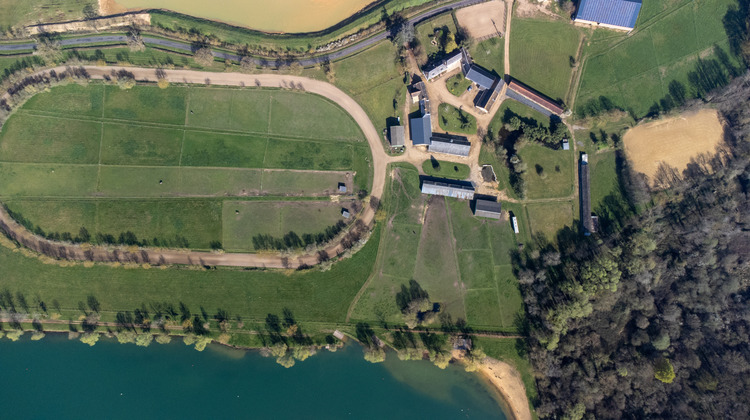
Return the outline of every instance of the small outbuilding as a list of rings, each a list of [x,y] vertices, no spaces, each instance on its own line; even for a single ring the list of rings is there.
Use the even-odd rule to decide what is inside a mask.
[[[477,199],[475,203],[475,216],[495,219],[499,219],[501,215],[501,204],[497,202],[483,199]]]
[[[514,233],[517,234],[519,233],[519,227],[517,217],[513,216],[512,218],[511,216],[511,220]]]
[[[570,148],[569,142],[568,139],[563,139],[562,142],[562,149],[565,150],[569,150]]]
[[[391,147],[401,147],[405,145],[405,131],[404,126],[398,125],[390,126],[389,139]]]
[[[347,192],[347,187],[345,183],[341,182],[339,183],[338,184],[338,192],[342,194],[343,194]]]
[[[344,217],[346,219],[350,218],[350,213],[348,209],[344,208],[343,207],[341,211],[342,217]]]

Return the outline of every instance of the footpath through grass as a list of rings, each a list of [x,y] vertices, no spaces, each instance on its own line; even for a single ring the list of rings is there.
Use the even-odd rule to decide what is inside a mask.
[[[370,188],[369,146],[364,142],[362,132],[347,113],[327,100],[311,94],[281,90],[210,88],[172,86],[164,91],[152,86],[138,86],[130,90],[94,83],[87,85],[70,84],[33,96],[7,123],[0,134],[0,195],[11,209],[43,232],[76,235],[83,226],[96,238],[97,233],[117,236],[132,231],[140,240],[154,244],[206,249],[225,240],[238,246],[232,249],[251,251],[250,238],[241,238],[239,229],[222,229],[229,216],[222,214],[223,202],[230,197],[244,200],[273,195],[282,200],[309,197],[325,198],[336,191],[340,181],[347,184],[350,192]],[[318,218],[319,208],[294,212],[258,233],[288,233],[293,227],[298,234],[320,232],[342,219],[336,207]],[[302,227],[297,220],[310,220]],[[66,215],[59,224],[58,214]]]

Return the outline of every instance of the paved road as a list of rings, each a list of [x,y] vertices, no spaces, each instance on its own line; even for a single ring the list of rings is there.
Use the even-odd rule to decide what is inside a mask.
[[[316,254],[285,258],[278,253],[226,253],[198,252],[174,250],[147,249],[130,252],[124,248],[118,248],[86,245],[82,246],[50,241],[34,235],[20,225],[0,206],[0,226],[21,244],[39,252],[46,252],[73,260],[117,261],[126,262],[131,261],[164,264],[214,265],[277,268],[295,268],[305,265],[313,266],[319,262]],[[248,75],[237,73],[220,73],[183,70],[163,70],[166,79],[175,83],[206,84],[208,80],[212,85],[284,87],[293,83],[297,88],[326,97],[348,112],[363,131],[371,150],[374,173],[371,197],[380,199],[384,188],[387,164],[391,160],[384,150],[380,136],[366,113],[357,102],[332,84],[303,77],[271,74]],[[113,71],[125,70],[132,73],[138,81],[158,81],[155,69],[127,67],[84,66],[93,79],[102,79],[111,75]],[[375,212],[369,205],[358,216],[367,226],[374,221]],[[340,243],[333,243],[325,250],[329,256],[340,255],[344,250]],[[58,73],[64,71],[64,66],[36,73],[41,74],[54,70]]]
[[[330,53],[310,58],[305,58],[298,60],[301,65],[307,67],[326,61],[334,61],[356,53],[386,39],[389,35],[387,31],[383,31],[360,42]],[[77,38],[61,40],[60,44],[67,47],[86,44],[101,44],[117,42],[124,43],[128,40],[125,35],[113,35],[101,36],[94,35]],[[413,25],[448,11],[484,2],[488,0],[463,0],[458,2],[439,7],[435,9],[427,11],[409,19]],[[146,44],[154,45],[188,53],[193,53],[192,45],[187,42],[169,40],[144,36],[143,39]],[[21,51],[33,49],[37,46],[35,42],[20,44],[0,44],[0,51]],[[288,61],[268,59],[253,58],[256,65],[274,67],[283,62],[288,65]],[[236,54],[214,51],[212,55],[223,60],[239,61],[242,57]]]

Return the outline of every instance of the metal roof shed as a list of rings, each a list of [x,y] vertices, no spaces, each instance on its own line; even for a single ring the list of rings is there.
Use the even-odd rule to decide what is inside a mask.
[[[466,137],[460,136],[454,136],[445,134],[436,133],[432,135],[429,150],[432,152],[448,154],[465,157],[469,156],[471,144]]]
[[[396,126],[390,126],[390,133],[389,137],[390,143],[392,147],[405,146],[405,131],[403,126],[398,125]]]
[[[430,180],[423,180],[421,191],[423,194],[438,195],[462,199],[466,199],[470,200],[474,198],[474,187],[472,186],[456,183],[449,180],[434,181]]]
[[[629,31],[633,29],[636,23],[642,4],[642,0],[580,0],[574,21],[587,24],[599,25],[610,28]]]
[[[420,117],[411,119],[410,121],[411,137],[414,145],[430,145],[430,139],[432,135],[432,131],[430,114],[429,113]]]
[[[466,78],[475,83],[482,89],[491,89],[495,81],[495,76],[490,73],[486,70],[472,63],[465,75]]]
[[[501,215],[501,204],[497,202],[488,200],[481,199],[477,199],[475,205],[475,216],[488,218],[499,219]]]

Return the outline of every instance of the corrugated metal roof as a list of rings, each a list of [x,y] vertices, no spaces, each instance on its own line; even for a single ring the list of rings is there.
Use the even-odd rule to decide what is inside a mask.
[[[447,180],[443,182],[425,180],[423,182],[421,191],[424,194],[438,195],[471,200],[474,196],[475,189],[471,186],[451,182]]]
[[[430,151],[440,153],[442,153],[465,157],[469,155],[471,144],[466,137],[460,136],[455,136],[447,134],[434,133],[431,138]]]
[[[505,84],[504,80],[497,78],[491,89],[482,90],[481,92],[476,95],[474,102],[475,107],[482,109],[486,112],[488,112],[488,104],[490,105],[496,99],[496,95],[500,92]]]
[[[548,117],[552,115],[550,111],[531,100],[522,95],[511,90],[506,90],[506,96],[532,108],[538,111],[544,115]]]
[[[490,89],[495,81],[495,76],[490,73],[486,70],[474,64],[472,64],[467,72],[466,71],[465,77],[475,83],[483,89]]]
[[[432,134],[430,113],[418,118],[414,118],[410,120],[411,136],[414,145],[429,145]]]
[[[497,202],[488,200],[477,199],[475,205],[475,215],[482,217],[487,217],[499,219],[501,212],[501,204]]]
[[[553,101],[547,98],[543,95],[527,86],[526,86],[515,80],[511,80],[507,90],[515,92],[525,97],[539,105],[547,109],[552,113],[559,115],[564,111],[562,107]]]
[[[576,15],[576,19],[584,20],[622,27],[634,28],[640,10],[642,5],[641,0],[581,0]]]
[[[403,126],[397,125],[399,126],[390,126],[390,140],[391,146],[403,146],[405,143],[405,131]]]

